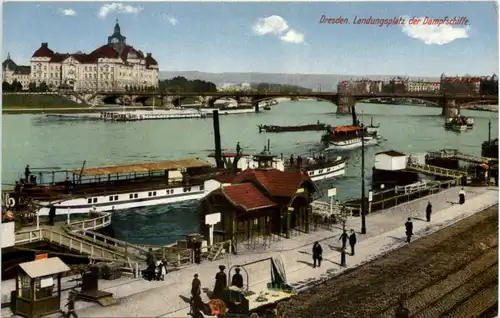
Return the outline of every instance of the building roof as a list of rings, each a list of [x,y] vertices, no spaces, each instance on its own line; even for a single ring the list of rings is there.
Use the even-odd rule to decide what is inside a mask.
[[[336,132],[344,132],[357,131],[361,129],[360,127],[356,126],[337,126],[339,127],[335,127],[334,130]]]
[[[48,43],[46,42],[42,42],[40,48],[35,51],[32,56],[32,58],[39,57],[49,57],[49,58],[53,57],[54,53],[50,48],[49,50]]]
[[[254,170],[250,169],[239,173],[233,178],[232,183],[241,183],[252,180],[256,181],[272,195],[275,196],[292,197],[300,187],[303,181],[310,181],[310,177],[300,171],[282,171],[275,169],[262,170],[258,169]]]
[[[386,151],[377,153],[375,154],[378,155],[382,154],[387,155],[393,157],[406,157],[406,154],[392,150],[388,150],[390,151]]]
[[[31,278],[35,278],[47,276],[68,271],[71,269],[57,257],[50,257],[52,258],[47,258],[23,263],[19,264],[22,270]]]
[[[15,69],[14,74],[25,75],[29,75],[31,72],[31,68],[30,66],[20,65]]]
[[[9,54],[6,60],[3,61],[2,66],[2,70],[6,70],[7,68],[12,71],[13,71],[17,68],[17,64],[10,58],[10,54]]]
[[[221,193],[234,205],[242,208],[247,211],[266,208],[276,206],[276,204],[267,197],[261,192],[251,183],[244,183],[240,184],[236,184],[224,187],[220,189]]]
[[[90,168],[82,170],[73,170],[72,172],[77,175],[86,176],[108,175],[112,174],[137,173],[155,171],[174,170],[186,168],[209,167],[212,165],[205,161],[197,159],[181,159],[179,160],[172,160],[159,162],[136,164]]]
[[[147,67],[152,66],[156,66],[158,65],[157,61],[153,58],[151,53],[147,53],[146,60],[145,58],[146,66]]]

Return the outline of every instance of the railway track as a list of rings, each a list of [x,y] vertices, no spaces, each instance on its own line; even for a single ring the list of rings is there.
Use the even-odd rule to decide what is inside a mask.
[[[403,295],[411,318],[456,317],[470,318],[478,317],[494,308],[498,301],[498,207],[492,207],[452,226],[416,241],[381,258],[305,292],[287,305],[287,313],[295,318],[306,317],[394,317],[395,309]]]

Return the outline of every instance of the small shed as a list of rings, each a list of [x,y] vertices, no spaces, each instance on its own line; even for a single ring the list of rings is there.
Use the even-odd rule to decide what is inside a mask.
[[[398,170],[402,170],[406,169],[406,154],[402,153],[392,150],[388,151],[382,152],[375,154],[375,161],[374,168],[378,170],[394,171]]]
[[[19,265],[20,269],[16,277],[16,289],[13,312],[18,315],[26,317],[39,317],[60,311],[61,301],[61,279],[62,273],[69,271],[69,267],[57,257],[52,257],[23,263]]]

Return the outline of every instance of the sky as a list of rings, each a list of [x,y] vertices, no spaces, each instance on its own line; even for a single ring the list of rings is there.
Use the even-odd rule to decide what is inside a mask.
[[[498,72],[498,22],[496,2],[453,2],[210,2],[3,2],[3,31],[2,58],[6,59],[8,52],[17,64],[28,64],[33,52],[45,41],[54,52],[69,53],[80,51],[88,53],[107,42],[117,18],[128,44],[144,52],[152,52],[162,71],[244,72],[319,74],[381,75],[394,74],[417,76],[461,75],[489,75]],[[425,17],[436,19],[446,17],[467,19],[467,25],[424,25]],[[370,18],[375,19],[396,19],[399,23],[388,26],[355,23]],[[347,24],[324,23],[328,19],[347,18]],[[410,20],[415,17],[422,18],[420,22]]]

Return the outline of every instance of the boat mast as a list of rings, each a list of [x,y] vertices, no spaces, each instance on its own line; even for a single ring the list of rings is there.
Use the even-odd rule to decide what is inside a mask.
[[[80,171],[78,183],[81,183],[82,176],[86,162],[86,160],[84,160]]]

